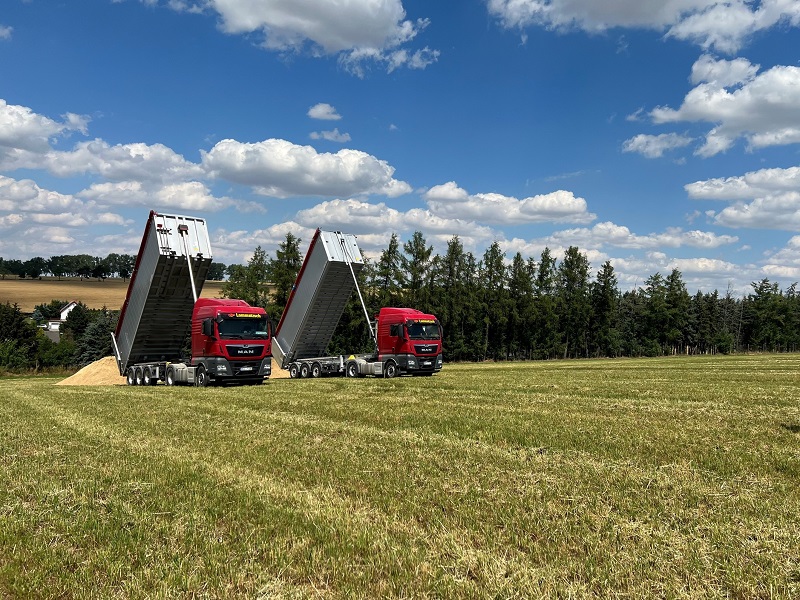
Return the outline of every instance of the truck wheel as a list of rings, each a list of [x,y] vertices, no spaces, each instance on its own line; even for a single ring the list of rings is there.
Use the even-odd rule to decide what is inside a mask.
[[[167,386],[175,386],[175,372],[173,367],[170,366],[166,368],[165,382]]]
[[[148,386],[153,385],[154,381],[153,380],[151,371],[149,367],[144,367],[142,373],[142,384]]]
[[[310,369],[308,364],[304,363],[303,363],[300,368],[300,377],[304,379],[309,377]]]
[[[346,376],[352,378],[358,377],[358,365],[354,362],[348,362],[346,366]]]
[[[290,365],[289,370],[289,377],[293,379],[298,377],[299,373],[299,369],[298,364],[294,363]]]
[[[321,376],[322,370],[320,363],[316,362],[312,364],[311,371],[311,377],[314,378],[318,378]]]
[[[127,385],[131,386],[136,385],[135,372],[135,371],[134,367],[131,367],[127,369],[126,375],[126,379]]]
[[[398,367],[394,361],[389,361],[385,364],[384,371],[384,378],[395,378],[398,374]]]
[[[208,387],[209,383],[208,375],[204,366],[201,365],[197,367],[196,373],[195,380],[197,387]]]
[[[135,379],[136,385],[143,385],[143,372],[141,367],[136,367],[135,372]]]

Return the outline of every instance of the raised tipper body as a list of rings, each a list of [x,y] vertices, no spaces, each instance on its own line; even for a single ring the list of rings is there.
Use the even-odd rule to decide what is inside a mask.
[[[215,382],[258,383],[270,375],[271,361],[268,318],[262,308],[251,307],[241,300],[198,299],[212,261],[212,253],[205,221],[201,218],[161,214],[151,210],[146,226],[116,330],[112,335],[112,342],[120,374],[126,376],[129,385],[152,384],[163,381],[170,385],[181,383],[204,385]],[[191,332],[191,357],[184,356],[187,339]],[[251,325],[246,334],[244,324]]]
[[[370,327],[375,346],[375,353],[332,356],[324,355],[348,300],[356,290],[369,323],[370,319],[355,277],[365,264],[355,236],[338,232],[326,232],[318,229],[313,238],[280,321],[272,339],[272,353],[283,369],[288,369],[291,378],[318,377],[324,375],[343,375],[354,377],[367,375],[393,377],[402,374],[430,375],[442,368],[441,328],[436,317],[410,308],[382,308],[377,318],[376,328]]]

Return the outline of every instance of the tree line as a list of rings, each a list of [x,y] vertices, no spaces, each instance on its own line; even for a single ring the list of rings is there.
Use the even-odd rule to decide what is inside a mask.
[[[729,289],[722,294],[718,291],[689,293],[679,270],[651,275],[638,288],[621,292],[613,265],[608,260],[593,274],[586,254],[573,245],[558,261],[546,247],[538,258],[525,258],[518,252],[508,259],[499,242],[492,243],[480,257],[465,249],[458,235],[450,239],[443,254],[435,254],[422,233],[417,231],[403,244],[395,233],[375,261],[369,261],[358,275],[370,315],[384,306],[407,306],[437,315],[443,327],[446,360],[459,361],[658,356],[676,354],[707,354],[749,351],[779,352],[800,350],[800,296],[795,283],[783,290],[767,279],[751,283],[752,292],[736,298]],[[272,258],[258,246],[247,265],[236,265],[223,289],[225,294],[265,308],[275,323],[280,317],[301,264],[300,239],[289,233]],[[341,318],[329,351],[333,353],[371,350],[369,331],[355,293]]]
[[[18,259],[4,259],[0,256],[0,278],[4,279],[8,276],[15,276],[22,279],[28,278],[35,279],[47,275],[59,278],[66,277],[72,277],[104,279],[110,277],[118,277],[126,280],[132,275],[137,256],[130,254],[109,253],[105,258],[86,254],[52,256],[46,259],[42,257],[34,257],[25,261]],[[206,280],[222,280],[226,274],[228,268],[224,263],[212,262]]]
[[[708,354],[750,351],[775,352],[800,351],[800,294],[795,283],[784,289],[766,278],[752,283],[750,293],[737,298],[728,290],[689,294],[680,272],[654,273],[638,288],[621,292],[610,260],[592,274],[587,256],[573,245],[558,261],[546,247],[538,258],[523,258],[520,252],[508,259],[499,242],[492,243],[480,257],[465,249],[458,235],[450,239],[443,254],[435,254],[420,231],[402,244],[395,233],[375,261],[368,260],[357,276],[369,311],[373,316],[383,306],[408,306],[436,315],[443,326],[446,361],[465,361],[658,356],[674,354]],[[23,369],[86,364],[110,353],[110,333],[116,325],[116,311],[88,309],[80,303],[62,326],[62,343],[53,345],[36,325],[56,316],[64,301],[55,300],[37,306],[32,315],[23,315],[15,305],[0,305],[0,367]],[[302,261],[299,238],[289,232],[272,257],[259,246],[247,264],[221,265],[228,278],[221,289],[224,296],[264,307],[276,325],[287,302]],[[341,317],[328,351],[332,354],[372,350],[368,327],[357,297],[354,293]]]
[[[55,299],[47,303],[37,305],[31,315],[25,315],[16,304],[0,304],[0,371],[21,371],[51,369],[67,369],[88,364],[111,354],[110,333],[115,329],[119,312],[106,309],[90,309],[80,301],[71,311],[61,325],[59,342],[52,341],[39,326],[49,319],[56,319],[67,302]]]

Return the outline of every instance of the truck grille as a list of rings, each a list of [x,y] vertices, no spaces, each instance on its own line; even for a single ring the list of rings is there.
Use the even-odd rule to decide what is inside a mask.
[[[418,356],[419,355],[435,355],[438,349],[437,345],[433,344],[417,344],[413,346]]]

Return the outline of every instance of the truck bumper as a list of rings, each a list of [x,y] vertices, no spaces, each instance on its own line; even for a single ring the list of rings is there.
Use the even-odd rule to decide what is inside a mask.
[[[236,361],[230,361],[223,357],[211,357],[207,358],[203,361],[210,376],[214,381],[234,383],[239,380],[246,380],[263,379],[271,376],[271,355],[260,360]]]
[[[433,373],[441,370],[443,362],[443,358],[441,354],[434,356],[423,356],[419,357],[411,355],[406,355],[405,366],[401,363],[400,365],[407,373],[412,374]]]

